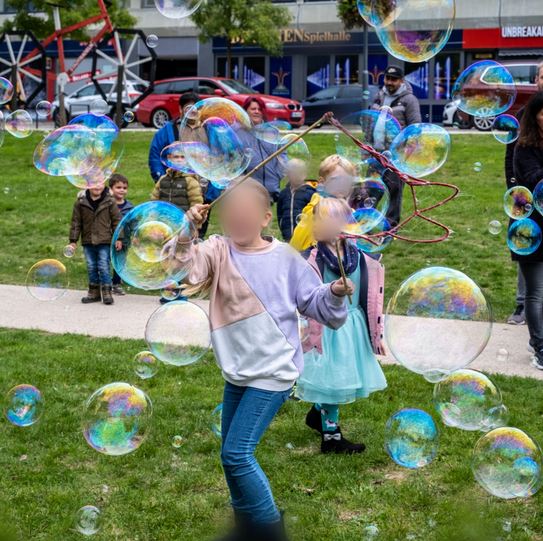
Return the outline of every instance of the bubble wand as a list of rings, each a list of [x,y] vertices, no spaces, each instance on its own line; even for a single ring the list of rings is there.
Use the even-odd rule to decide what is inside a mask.
[[[336,252],[338,263],[340,274],[345,288],[348,288],[347,276],[346,275],[341,255],[340,244],[340,240],[338,239],[335,244]],[[352,295],[349,294],[348,297],[350,304],[352,304]]]

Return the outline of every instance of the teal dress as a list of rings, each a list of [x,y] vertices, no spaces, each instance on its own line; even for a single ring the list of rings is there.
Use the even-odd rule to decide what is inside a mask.
[[[373,351],[365,315],[359,304],[360,265],[349,277],[356,286],[348,311],[347,321],[340,329],[334,330],[324,327],[322,338],[322,354],[315,348],[304,355],[305,369],[297,383],[296,394],[299,399],[308,402],[323,404],[349,404],[360,398],[366,398],[373,392],[385,389],[387,385],[385,376]],[[326,284],[332,282],[340,278],[326,267],[323,280]]]

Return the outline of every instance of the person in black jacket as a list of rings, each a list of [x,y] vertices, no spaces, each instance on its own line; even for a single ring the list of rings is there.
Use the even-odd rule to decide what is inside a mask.
[[[519,268],[518,273],[516,303],[517,305],[515,310],[508,319],[507,323],[514,325],[521,325],[526,323],[524,308],[525,300],[525,293],[526,285],[522,273]],[[516,185],[514,169],[514,154],[517,143],[517,140],[507,145],[505,157],[505,173],[507,190]],[[538,65],[535,83],[538,91],[543,92],[543,62]],[[516,114],[517,119],[521,122],[525,109],[523,106]]]
[[[514,153],[514,172],[517,184],[528,188],[532,191],[543,178],[543,92],[537,92],[527,105],[521,123],[521,134]],[[512,253],[512,259],[518,262],[526,284],[525,311],[530,335],[530,346],[536,351],[533,363],[536,368],[543,370],[543,242],[534,253],[524,256]],[[543,216],[535,209],[530,217],[543,231]]]
[[[282,235],[285,242],[290,242],[295,228],[297,224],[297,218],[302,212],[311,199],[316,190],[306,181],[307,177],[307,166],[304,161],[297,159],[292,159],[287,164],[286,171],[288,182],[287,186],[280,192],[277,203],[277,216]]]

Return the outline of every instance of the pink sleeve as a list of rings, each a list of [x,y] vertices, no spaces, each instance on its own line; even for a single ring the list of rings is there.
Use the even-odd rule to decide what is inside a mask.
[[[368,287],[367,310],[370,339],[375,353],[382,355],[386,353],[383,337],[384,327],[384,317],[383,313],[385,269],[381,263],[365,255],[368,268]]]
[[[217,263],[220,258],[220,254],[224,251],[225,247],[224,240],[219,236],[215,235],[210,237],[207,241],[195,243],[191,241],[185,242],[178,241],[176,245],[175,258],[180,267],[184,267],[188,270],[188,274],[184,282],[191,285],[198,285],[212,279],[218,266]]]

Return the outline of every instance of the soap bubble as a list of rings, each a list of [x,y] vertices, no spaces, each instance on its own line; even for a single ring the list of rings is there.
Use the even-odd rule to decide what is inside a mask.
[[[376,26],[376,33],[384,48],[393,56],[406,62],[417,63],[426,61],[438,54],[446,45],[453,29],[456,12],[455,0],[434,0],[430,2],[417,0],[405,0],[400,3],[401,9],[396,12],[390,23],[384,26]]]
[[[492,495],[503,499],[526,498],[535,494],[541,488],[541,472],[542,458],[541,451],[537,443],[525,433],[517,428],[507,427],[502,427],[491,431],[479,439],[474,449],[472,459],[472,470],[476,479],[483,488]]]
[[[28,137],[33,133],[33,121],[31,115],[25,110],[17,110],[12,113],[7,115],[5,118],[5,130],[11,135],[20,139]]]
[[[159,40],[158,36],[154,34],[151,34],[147,36],[146,41],[147,46],[152,49],[157,47],[158,45]]]
[[[214,409],[211,415],[211,430],[218,438],[222,438],[222,416],[223,404],[221,403]]]
[[[83,423],[83,434],[90,447],[99,452],[107,455],[116,456],[124,455],[132,452],[139,448],[147,436],[150,426],[152,414],[152,403],[145,393],[139,389],[127,383],[116,382],[104,386],[93,393],[91,397],[87,400]]]
[[[500,115],[508,110],[515,101],[517,93],[514,78],[506,67],[492,60],[485,60],[473,64],[463,71],[455,83],[452,93],[452,99],[458,101],[458,107],[464,112],[473,116],[486,118]]]
[[[504,209],[506,214],[511,218],[515,220],[519,220],[524,218],[528,218],[533,212],[533,196],[530,190],[523,186],[515,186],[507,191],[504,196]]]
[[[529,218],[515,221],[509,226],[507,243],[510,250],[517,255],[525,256],[530,255],[537,251],[541,244],[542,240],[542,232],[540,227],[536,222]]]
[[[362,541],[373,541],[378,538],[378,537],[380,533],[379,528],[374,524],[368,524],[370,525],[366,525],[363,529],[363,534]]]
[[[495,119],[492,128],[492,132],[496,140],[504,144],[509,144],[516,141],[518,139],[520,132],[520,125],[517,118],[508,114],[502,114]]]
[[[496,358],[497,362],[505,362],[509,361],[510,355],[506,348],[500,348],[497,353]]]
[[[288,164],[294,160],[298,163],[302,163],[309,164],[311,160],[311,154],[307,145],[304,140],[300,138],[288,147],[279,157],[279,161],[284,167],[288,167]],[[279,147],[282,147],[295,140],[298,136],[293,133],[288,133],[282,137],[279,143]]]
[[[194,172],[214,183],[227,186],[230,181],[238,177],[245,171],[251,160],[251,153],[244,142],[248,136],[247,132],[251,129],[251,124],[248,116],[244,109],[231,100],[224,98],[209,98],[198,102],[186,112],[180,126],[180,133],[188,134],[182,142],[183,154],[188,164]],[[190,129],[190,124],[198,121],[201,126],[197,129]]]
[[[357,6],[360,14],[365,21],[372,26],[377,27],[387,26],[397,18],[403,6],[404,2],[395,0],[357,0]]]
[[[533,191],[533,204],[538,212],[543,215],[543,180],[541,180],[536,186]]]
[[[181,289],[179,284],[175,281],[171,281],[165,285],[161,291],[161,298],[167,301],[173,301],[179,298],[181,294]]]
[[[60,261],[53,259],[46,259],[38,262],[33,265],[28,272],[26,279],[26,286],[29,293],[38,300],[43,301],[50,301],[57,300],[65,294],[68,286],[68,280],[66,268]]]
[[[481,172],[483,168],[482,163],[480,162],[475,162],[473,166],[473,170],[476,172]]]
[[[4,115],[0,109],[0,147],[2,146],[5,138],[5,120]]]
[[[264,142],[276,145],[280,145],[281,141],[288,131],[292,129],[291,125],[287,121],[275,120],[274,121],[264,122],[253,127],[252,134],[258,139]]]
[[[357,210],[353,214],[354,224],[349,224],[346,229],[347,232],[357,235],[364,235],[370,238],[358,238],[354,239],[359,249],[367,253],[375,253],[383,251],[393,240],[391,235],[383,235],[380,233],[386,233],[392,229],[389,222],[383,214],[377,210],[372,208],[362,208]]]
[[[89,109],[89,113],[98,116],[107,115],[110,110],[110,107],[107,102],[103,99],[100,98],[93,101],[90,105]]]
[[[363,179],[355,180],[353,191],[349,200],[350,207],[355,210],[361,208],[370,209],[374,209],[385,215],[389,208],[390,202],[390,194],[388,188],[382,180],[374,178],[367,178]]]
[[[72,258],[75,254],[76,248],[70,244],[69,244],[64,247],[63,252],[64,257],[68,258]]]
[[[157,309],[148,320],[145,331],[145,339],[151,352],[164,363],[176,366],[183,366],[195,363],[206,354],[211,344],[209,319],[205,311],[196,304],[186,301],[174,301],[166,304]]]
[[[91,536],[95,534],[100,530],[101,524],[101,511],[96,507],[91,505],[87,505],[78,510],[76,517],[75,529],[81,534],[87,536]]]
[[[502,423],[506,422],[502,415],[496,416],[503,405],[501,393],[492,381],[485,375],[477,371],[468,369],[454,371],[434,387],[433,399],[435,407],[445,425],[469,431],[480,430],[488,431],[496,427],[497,422]]]
[[[403,467],[414,469],[423,467],[432,462],[436,455],[438,450],[439,433],[433,418],[423,410],[411,408],[405,408],[396,412],[388,419],[385,429],[385,449],[394,462]]]
[[[127,123],[128,124],[134,122],[135,118],[136,120],[136,116],[135,113],[132,111],[126,111],[123,116],[123,121]]]
[[[493,235],[498,235],[502,232],[503,227],[502,223],[497,220],[493,220],[489,223],[488,227],[488,231]]]
[[[404,173],[414,177],[425,177],[440,169],[445,163],[449,153],[451,142],[450,135],[444,128],[431,124],[414,124],[405,128],[394,140],[390,149],[392,156],[391,160],[394,166]]]
[[[176,449],[177,449],[181,448],[184,442],[184,441],[182,437],[183,436],[177,435],[173,437],[172,442],[172,446]]]
[[[195,13],[204,0],[155,0],[155,5],[158,11],[164,16],[171,19],[179,19],[186,18]]]
[[[151,352],[147,351],[142,351],[137,354],[134,358],[134,370],[137,376],[142,380],[149,379],[155,376],[158,370],[159,364],[158,360]]]
[[[387,308],[385,325],[386,339],[392,354],[403,366],[412,371],[423,375],[437,371],[444,375],[467,366],[483,351],[489,340],[492,327],[491,309],[483,293],[476,283],[460,271],[442,267],[429,267],[415,273],[405,280],[391,298]]]
[[[362,207],[357,209],[353,212],[351,220],[347,224],[343,233],[355,235],[366,235],[377,227],[381,222],[385,220],[385,216],[375,209]]]
[[[6,104],[13,98],[14,90],[13,84],[7,79],[3,77],[0,77],[0,105]]]
[[[47,118],[51,115],[52,105],[49,101],[46,100],[42,100],[36,105],[35,110],[38,117],[43,118]]]
[[[123,247],[121,251],[111,250],[111,257],[114,268],[124,282],[138,288],[149,290],[160,289],[173,281],[180,282],[187,274],[190,267],[190,262],[179,262],[169,250],[174,250],[178,234],[189,241],[193,239],[196,233],[192,225],[187,219],[185,213],[170,203],[159,201],[153,201],[139,205],[129,212],[122,220],[115,231],[112,241],[112,247],[118,239],[122,239]]]
[[[167,146],[162,150],[160,158],[162,163],[164,164],[166,168],[170,168],[188,174],[194,175],[194,172],[185,158],[185,152],[184,148],[189,145],[189,143],[177,141]],[[192,146],[198,146],[198,143],[193,143]]]
[[[309,340],[310,336],[310,324],[309,319],[303,316],[299,315],[298,318],[298,324],[300,340],[301,344],[305,343]]]
[[[44,408],[44,400],[42,394],[39,389],[31,385],[23,384],[12,388],[7,392],[5,415],[8,421],[15,426],[20,427],[28,427],[33,425],[41,418]]]

